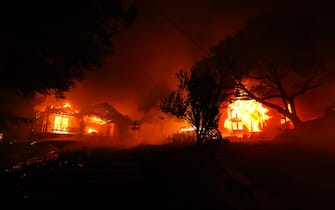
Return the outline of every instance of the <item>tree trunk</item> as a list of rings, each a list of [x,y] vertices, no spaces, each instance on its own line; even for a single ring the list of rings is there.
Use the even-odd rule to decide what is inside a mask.
[[[217,128],[219,127],[215,127],[216,132],[217,130],[218,135],[218,139],[221,140],[222,139],[222,135],[219,129]]]
[[[300,119],[297,115],[298,114],[292,113],[288,113],[287,116],[291,121],[293,123],[294,127],[299,127],[297,126],[301,125],[302,121]]]
[[[196,141],[197,145],[201,145],[203,143],[203,139],[204,140],[202,135],[198,133],[197,132],[196,139],[197,143]]]

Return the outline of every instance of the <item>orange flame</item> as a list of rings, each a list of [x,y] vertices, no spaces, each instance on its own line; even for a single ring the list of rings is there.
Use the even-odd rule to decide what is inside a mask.
[[[195,131],[195,127],[190,127],[184,126],[186,127],[181,127],[183,128],[179,129],[179,133],[187,132],[191,131]]]
[[[97,130],[92,128],[88,128],[87,134],[88,133],[98,133],[98,131]]]
[[[63,108],[72,108],[72,105],[68,102],[66,102],[63,106]]]
[[[108,122],[99,117],[95,115],[91,115],[89,116],[84,116],[84,118],[85,122],[90,123],[96,124],[103,125],[107,124]]]
[[[100,124],[98,125],[103,125],[107,123],[106,121],[96,116],[92,116],[90,120],[91,120],[91,123]]]
[[[54,119],[53,130],[55,133],[59,133],[64,134],[68,133],[69,125],[69,117],[65,116],[57,115],[55,115]]]
[[[264,128],[265,122],[271,118],[271,117],[267,115],[268,109],[264,108],[261,103],[254,100],[236,100],[228,105],[228,118],[225,120],[224,127],[228,129],[231,133],[238,132],[242,133],[259,132]]]
[[[285,128],[294,128],[294,125],[290,119],[286,116],[284,116],[280,121],[281,125]],[[292,112],[291,104],[288,103],[287,105],[287,109],[289,113],[293,113]]]

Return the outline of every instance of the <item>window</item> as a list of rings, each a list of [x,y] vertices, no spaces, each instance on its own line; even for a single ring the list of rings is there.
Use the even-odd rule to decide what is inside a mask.
[[[69,119],[68,117],[60,116],[55,116],[54,120],[54,124],[53,129],[56,133],[67,133],[69,126]]]

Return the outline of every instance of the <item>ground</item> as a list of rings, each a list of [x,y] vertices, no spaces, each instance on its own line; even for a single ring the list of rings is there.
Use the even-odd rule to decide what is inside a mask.
[[[122,209],[138,208],[155,209],[161,208],[172,209],[234,209],[238,210],[255,209],[263,210],[274,209],[282,210],[297,209],[334,209],[333,198],[333,193],[335,189],[335,176],[334,155],[319,148],[302,146],[285,141],[258,141],[250,142],[244,141],[227,144],[195,146],[177,144],[159,145],[146,145],[128,149],[89,149],[66,152],[57,157],[42,161],[36,159],[30,161],[28,165],[16,165],[16,169],[3,171],[1,175],[1,198],[5,201],[16,201],[12,204],[34,205],[46,201],[55,205],[61,205],[70,203],[85,206],[89,204],[122,206]]]

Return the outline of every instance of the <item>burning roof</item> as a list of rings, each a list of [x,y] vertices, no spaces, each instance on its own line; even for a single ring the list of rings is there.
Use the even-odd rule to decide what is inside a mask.
[[[130,118],[125,115],[124,115],[107,103],[102,103],[94,106],[88,107],[82,110],[81,113],[83,115],[93,115],[98,117],[104,120],[108,121],[112,121],[116,119],[120,120],[121,119],[122,119],[129,122],[130,123],[132,122]]]
[[[82,134],[86,135],[88,134],[104,136],[107,136],[111,138],[122,138],[121,134],[122,135],[126,133],[132,122],[129,117],[126,116],[117,111],[117,110],[107,103],[103,103],[83,109],[79,110],[74,110],[72,106],[68,103],[63,104],[65,105],[59,106],[49,106],[44,109],[44,111],[38,113],[36,117],[36,122],[33,129],[35,133],[69,134],[73,135]]]

